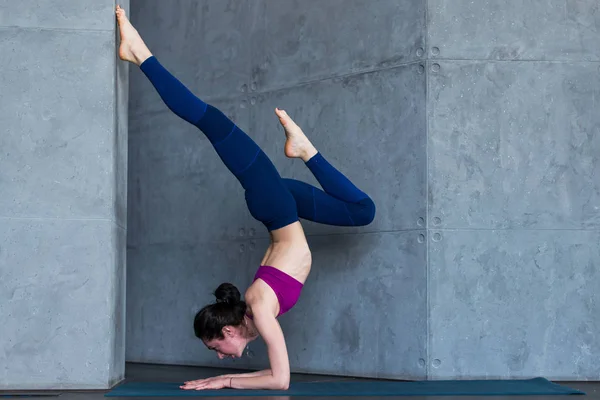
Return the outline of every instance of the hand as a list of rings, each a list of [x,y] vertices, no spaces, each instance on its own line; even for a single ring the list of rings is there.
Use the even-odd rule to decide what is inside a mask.
[[[184,385],[180,386],[181,389],[188,390],[198,390],[215,389],[219,389],[226,388],[229,383],[230,379],[228,376],[218,376],[209,378],[191,381],[184,382]]]

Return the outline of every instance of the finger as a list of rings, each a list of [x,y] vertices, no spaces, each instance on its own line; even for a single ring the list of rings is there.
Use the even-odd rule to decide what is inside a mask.
[[[181,386],[181,388],[186,389],[194,389],[200,385],[198,384],[189,384]]]
[[[198,379],[200,380],[195,380],[186,382],[184,383],[189,384],[193,385],[203,383],[209,380],[207,379]]]

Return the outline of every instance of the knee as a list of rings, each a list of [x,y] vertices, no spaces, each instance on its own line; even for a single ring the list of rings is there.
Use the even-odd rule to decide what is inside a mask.
[[[353,218],[353,220],[356,226],[364,226],[368,225],[372,223],[375,217],[376,213],[376,208],[375,204],[371,198],[367,198],[360,201],[360,209]]]

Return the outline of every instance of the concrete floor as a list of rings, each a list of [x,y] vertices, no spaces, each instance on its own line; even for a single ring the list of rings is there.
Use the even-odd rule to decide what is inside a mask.
[[[128,363],[126,370],[126,381],[135,382],[179,382],[213,376],[228,373],[235,373],[236,371],[221,369],[194,367],[138,364]],[[555,400],[575,400],[579,398],[593,400],[600,400],[600,382],[559,382],[565,385],[586,392],[587,396],[583,397],[579,396],[498,396],[489,398],[496,400],[517,400],[521,399],[534,400],[545,398]],[[53,393],[59,397],[46,397],[64,400],[100,400],[105,399],[104,395],[105,391],[85,392],[68,391]],[[293,374],[292,381],[299,381],[353,380],[353,378],[346,378],[316,375]],[[147,397],[113,397],[109,399],[142,400],[149,400]],[[439,398],[446,400],[473,399],[473,397],[463,396],[458,397],[444,396]],[[276,397],[265,397],[265,400],[288,400],[289,396],[278,396]],[[252,397],[237,397],[241,399],[259,400]],[[173,399],[182,400],[182,397],[167,398],[163,397],[158,399]],[[323,397],[322,400],[335,400],[335,397]],[[368,398],[350,397],[354,399],[359,400],[372,399]],[[429,397],[411,397],[420,400],[426,399]],[[218,397],[219,400],[227,400],[229,397]],[[198,399],[208,399],[208,397],[194,397]],[[0,398],[4,393],[0,392]]]

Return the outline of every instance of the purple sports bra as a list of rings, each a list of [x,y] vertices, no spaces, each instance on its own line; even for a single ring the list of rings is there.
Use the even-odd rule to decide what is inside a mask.
[[[255,275],[254,280],[260,279],[270,286],[275,293],[278,299],[280,307],[279,316],[287,312],[295,305],[299,298],[303,287],[303,284],[291,276],[276,268],[269,266],[261,265]]]

